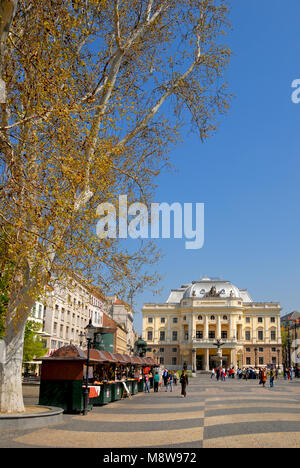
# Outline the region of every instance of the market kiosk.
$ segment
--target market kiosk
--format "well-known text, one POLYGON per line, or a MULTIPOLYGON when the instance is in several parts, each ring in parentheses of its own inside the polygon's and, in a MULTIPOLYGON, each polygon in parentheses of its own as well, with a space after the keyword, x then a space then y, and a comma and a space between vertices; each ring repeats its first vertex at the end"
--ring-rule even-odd
MULTIPOLYGON (((38 359, 42 362, 41 369, 41 374, 39 400, 39 405, 48 406, 54 406, 63 408, 65 413, 76 413, 84 411, 83 385, 84 375, 86 371, 87 357, 83 350, 74 345, 67 345, 56 350, 51 356, 38 359)), ((99 364, 99 358, 91 357, 89 363, 92 365, 99 364)), ((93 407, 90 399, 89 410, 93 407)))

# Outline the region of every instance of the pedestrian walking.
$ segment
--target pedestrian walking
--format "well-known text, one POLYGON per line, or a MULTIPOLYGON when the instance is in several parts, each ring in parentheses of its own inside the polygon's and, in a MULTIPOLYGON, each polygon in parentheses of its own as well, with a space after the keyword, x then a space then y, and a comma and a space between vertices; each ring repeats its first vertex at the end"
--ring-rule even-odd
POLYGON ((262 368, 261 375, 261 379, 263 387, 265 387, 265 384, 267 380, 267 375, 265 370, 263 369, 262 368))
POLYGON ((168 372, 168 371, 165 367, 163 374, 163 379, 165 388, 167 385, 168 378, 169 377, 168 372))
POLYGON ((217 381, 219 381, 220 375, 220 369, 218 368, 217 367, 216 374, 217 381))
POLYGON ((215 376, 215 369, 212 369, 211 376, 211 378, 215 376))
POLYGON ((290 371, 290 380, 293 380, 294 374, 294 370, 293 366, 291 366, 290 371))
POLYGON ((170 391, 173 392, 173 385, 174 377, 172 372, 171 371, 168 377, 166 389, 166 393, 167 392, 169 387, 170 387, 170 391))
POLYGON ((147 373, 145 376, 145 394, 146 392, 150 393, 150 388, 149 377, 147 373))
POLYGON ((159 384, 160 377, 158 372, 156 372, 154 376, 154 392, 158 392, 159 384))
POLYGON ((270 370, 269 376, 270 374, 270 387, 273 388, 274 384, 274 379, 275 373, 272 367, 270 370))
POLYGON ((185 369, 183 369, 182 374, 180 379, 181 387, 181 397, 186 397, 186 388, 188 384, 188 377, 185 369))

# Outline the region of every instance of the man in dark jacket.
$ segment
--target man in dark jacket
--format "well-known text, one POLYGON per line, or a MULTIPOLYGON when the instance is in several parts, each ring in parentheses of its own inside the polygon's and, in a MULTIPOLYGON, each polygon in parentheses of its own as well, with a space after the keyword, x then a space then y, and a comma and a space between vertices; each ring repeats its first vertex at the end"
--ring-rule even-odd
POLYGON ((186 388, 188 384, 188 377, 185 370, 183 370, 182 373, 180 380, 181 386, 181 397, 186 397, 186 388))

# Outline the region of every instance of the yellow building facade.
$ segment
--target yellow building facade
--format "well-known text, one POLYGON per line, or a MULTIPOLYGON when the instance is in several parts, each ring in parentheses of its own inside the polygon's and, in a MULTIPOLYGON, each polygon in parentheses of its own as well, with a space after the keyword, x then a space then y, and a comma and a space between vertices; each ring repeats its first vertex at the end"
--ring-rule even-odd
POLYGON ((280 317, 281 308, 279 303, 267 302, 254 302, 246 289, 239 289, 229 281, 215 280, 208 278, 204 278, 171 291, 166 303, 160 304, 144 304, 142 311, 143 315, 143 338, 147 343, 147 355, 155 358, 157 362, 171 369, 177 369, 186 364, 188 368, 194 371, 207 371, 215 367, 220 362, 216 342, 220 340, 222 356, 222 364, 226 367, 262 367, 272 364, 277 366, 282 364, 280 317))

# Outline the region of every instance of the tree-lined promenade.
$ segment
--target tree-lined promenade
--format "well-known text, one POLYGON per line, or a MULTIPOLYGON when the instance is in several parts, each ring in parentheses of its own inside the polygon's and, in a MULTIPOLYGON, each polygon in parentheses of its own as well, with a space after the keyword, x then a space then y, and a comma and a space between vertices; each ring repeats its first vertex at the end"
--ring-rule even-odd
POLYGON ((95 231, 97 206, 103 202, 116 202, 119 194, 127 193, 128 199, 149 202, 155 177, 166 163, 168 149, 180 138, 183 121, 198 132, 203 141, 216 130, 218 115, 227 111, 230 99, 223 76, 232 53, 223 41, 229 27, 227 2, 220 0, 113 0, 60 0, 1 0, 0 5, 0 83, 1 103, 0 126, 1 180, 0 200, 1 298, 0 303, 2 338, 0 345, 0 412, 24 412, 21 382, 22 353, 25 324, 35 301, 53 279, 74 270, 104 289, 113 283, 115 291, 129 300, 146 287, 156 287, 157 274, 149 272, 148 265, 157 261, 159 255, 151 244, 137 244, 136 252, 129 252, 114 239, 98 239, 95 231))

